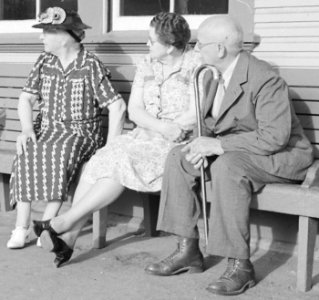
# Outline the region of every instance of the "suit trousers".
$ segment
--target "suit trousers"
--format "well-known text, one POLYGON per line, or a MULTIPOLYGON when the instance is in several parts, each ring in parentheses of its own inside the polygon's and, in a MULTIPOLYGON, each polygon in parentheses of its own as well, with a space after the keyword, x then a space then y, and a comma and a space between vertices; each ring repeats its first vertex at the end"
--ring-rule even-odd
MULTIPOLYGON (((246 259, 250 257, 249 241, 250 242, 249 211, 252 193, 259 191, 266 183, 295 183, 295 181, 268 173, 266 168, 258 167, 265 164, 265 158, 258 155, 242 152, 227 152, 222 155, 214 157, 210 163, 209 167, 205 170, 210 178, 211 190, 210 198, 211 202, 210 208, 208 244, 207 253, 220 256, 246 259), (262 163, 258 163, 258 159, 262 159, 262 163)), ((185 154, 181 150, 182 146, 177 146, 171 150, 167 158, 164 171, 157 229, 187 238, 199 238, 197 223, 201 213, 201 202, 198 196, 200 171, 195 169, 185 158, 185 154)))

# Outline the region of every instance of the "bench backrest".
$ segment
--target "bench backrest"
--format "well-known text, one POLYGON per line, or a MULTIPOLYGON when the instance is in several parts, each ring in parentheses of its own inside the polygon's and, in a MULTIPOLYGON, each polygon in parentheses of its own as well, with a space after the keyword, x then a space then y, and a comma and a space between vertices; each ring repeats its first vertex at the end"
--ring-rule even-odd
MULTIPOLYGON (((280 68, 279 72, 289 85, 291 95, 295 109, 304 129, 306 134, 312 143, 315 149, 315 156, 319 159, 319 70, 305 69, 298 69, 280 68)), ((15 149, 15 142, 20 130, 20 124, 17 112, 17 104, 19 95, 29 73, 32 67, 31 63, 22 64, 6 63, 0 63, 0 149, 15 149)), ((126 101, 128 100, 132 82, 135 71, 134 63, 139 59, 138 54, 133 57, 126 54, 116 55, 101 55, 101 59, 108 67, 111 71, 112 75, 112 84, 123 96, 126 101)), ((125 126, 125 130, 129 130, 133 128, 133 124, 127 120, 125 126)), ((36 115, 37 111, 33 113, 36 115)))

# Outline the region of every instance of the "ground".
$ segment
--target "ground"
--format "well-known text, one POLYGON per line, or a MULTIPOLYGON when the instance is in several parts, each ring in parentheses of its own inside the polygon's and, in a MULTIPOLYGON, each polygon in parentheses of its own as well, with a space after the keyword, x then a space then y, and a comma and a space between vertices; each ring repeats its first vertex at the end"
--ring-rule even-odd
MULTIPOLYGON (((145 266, 170 254, 175 249, 176 243, 174 236, 164 236, 156 238, 145 238, 142 233, 134 234, 132 228, 116 221, 118 217, 114 216, 107 233, 108 246, 103 249, 91 249, 91 227, 87 226, 77 242, 76 248, 71 260, 68 264, 60 268, 56 268, 53 263, 54 255, 36 246, 34 235, 32 242, 25 248, 21 250, 10 250, 6 248, 6 243, 15 222, 15 211, 0 213, 0 299, 9 300, 59 299, 68 300, 97 300, 101 299, 116 300, 193 300, 226 299, 226 297, 214 295, 205 290, 206 286, 221 275, 225 267, 225 260, 218 257, 206 256, 205 261, 207 270, 200 274, 186 274, 170 277, 160 277, 148 275, 144 271, 145 266)), ((265 299, 274 300, 287 299, 294 300, 319 299, 319 261, 315 261, 313 278, 314 286, 311 291, 304 293, 296 292, 296 256, 282 252, 258 249, 253 249, 252 261, 255 266, 258 284, 244 294, 229 298, 251 300, 265 299)), ((32 216, 35 220, 41 216, 41 210, 39 205, 34 207, 32 216)))

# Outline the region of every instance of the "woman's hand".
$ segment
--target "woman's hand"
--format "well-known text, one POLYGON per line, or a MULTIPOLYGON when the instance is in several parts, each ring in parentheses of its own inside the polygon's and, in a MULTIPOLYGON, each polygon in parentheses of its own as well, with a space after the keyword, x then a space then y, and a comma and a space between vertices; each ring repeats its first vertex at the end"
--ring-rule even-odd
POLYGON ((181 142, 185 137, 185 132, 178 124, 171 122, 163 122, 161 125, 160 132, 166 139, 172 142, 181 142))
POLYGON ((36 136, 34 131, 31 129, 29 130, 24 130, 17 138, 16 146, 17 150, 17 154, 20 155, 26 152, 27 146, 27 144, 31 139, 36 146, 36 136))

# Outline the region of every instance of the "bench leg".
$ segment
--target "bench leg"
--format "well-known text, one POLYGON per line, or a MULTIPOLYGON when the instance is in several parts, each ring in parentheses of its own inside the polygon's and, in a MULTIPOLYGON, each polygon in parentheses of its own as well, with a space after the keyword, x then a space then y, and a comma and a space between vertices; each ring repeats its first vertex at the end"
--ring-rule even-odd
POLYGON ((155 195, 151 194, 141 193, 142 198, 143 200, 144 216, 144 220, 145 236, 149 237, 153 237, 158 235, 158 232, 156 231, 156 227, 158 215, 159 203, 159 195, 153 194, 155 195))
POLYGON ((100 248, 104 248, 106 245, 106 240, 107 220, 108 208, 107 206, 93 213, 93 248, 100 249, 100 248))
POLYGON ((309 217, 299 216, 299 223, 298 246, 298 256, 297 279, 297 289, 300 291, 305 292, 311 289, 312 283, 312 277, 314 257, 314 252, 317 230, 317 220, 309 217))
POLYGON ((0 174, 0 211, 7 211, 11 210, 9 196, 6 192, 5 188, 5 184, 4 175, 2 174, 0 174))

